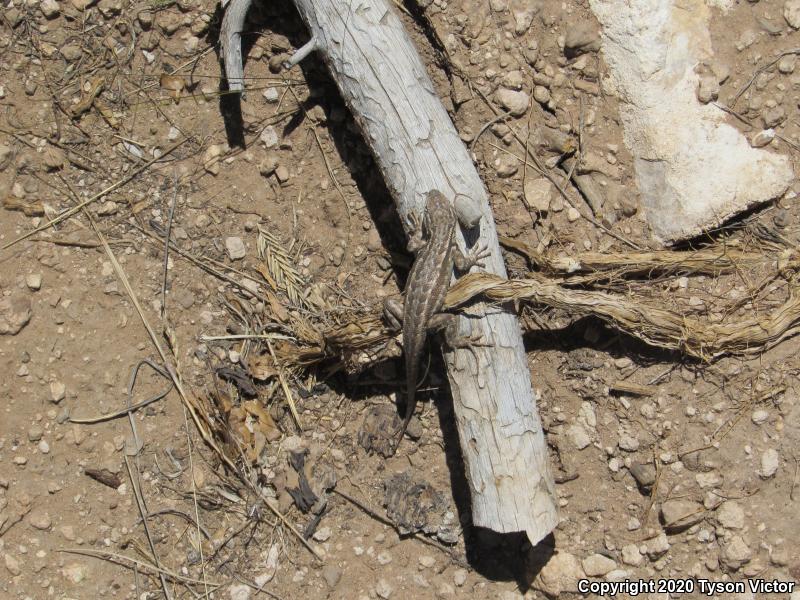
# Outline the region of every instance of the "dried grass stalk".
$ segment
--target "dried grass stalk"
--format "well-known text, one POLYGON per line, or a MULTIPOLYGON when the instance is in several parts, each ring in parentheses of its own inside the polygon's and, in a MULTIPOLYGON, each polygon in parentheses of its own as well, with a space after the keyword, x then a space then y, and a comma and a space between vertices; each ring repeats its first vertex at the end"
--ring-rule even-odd
POLYGON ((449 291, 445 304, 449 308, 455 308, 480 295, 499 302, 526 301, 564 310, 573 315, 593 315, 652 346, 680 351, 704 360, 724 354, 753 354, 765 351, 800 330, 800 300, 792 287, 789 300, 761 318, 740 319, 733 323, 711 323, 670 310, 603 292, 569 289, 535 274, 528 279, 508 280, 488 274, 471 274, 460 279, 449 291))

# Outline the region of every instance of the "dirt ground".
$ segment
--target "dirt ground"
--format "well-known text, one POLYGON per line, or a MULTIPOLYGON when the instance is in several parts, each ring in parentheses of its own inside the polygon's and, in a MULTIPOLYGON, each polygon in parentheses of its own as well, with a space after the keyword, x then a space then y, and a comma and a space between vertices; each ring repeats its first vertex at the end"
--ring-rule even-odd
MULTIPOLYGON (((352 118, 320 61, 312 57, 287 73, 279 63, 308 38, 290 2, 265 2, 253 9, 245 37, 247 98, 240 105, 222 91, 217 40, 221 12, 213 1, 6 0, 0 16, 0 240, 4 246, 72 208, 71 215, 0 252, 0 598, 284 598, 537 598, 579 595, 577 581, 663 581, 639 597, 707 597, 698 581, 800 580, 798 339, 790 338, 767 350, 701 362, 679 351, 651 347, 602 320, 534 304, 520 309, 531 374, 551 452, 562 521, 552 535, 533 549, 521 535, 498 536, 471 526, 450 398, 438 353, 434 352, 411 433, 392 458, 365 449, 365 433, 402 402, 402 357, 347 376, 331 362, 300 370, 275 360, 283 340, 366 314, 401 289, 410 262, 391 199, 352 118), (402 535, 396 525, 419 508, 425 531, 402 535), (184 398, 172 387, 155 339, 183 382, 184 398), (391 490, 419 483, 422 499, 392 498, 391 490), (246 478, 239 477, 202 438, 197 423, 246 478), (165 267, 165 231, 173 242, 165 267)), ((422 55, 435 85, 486 182, 500 235, 551 258, 630 251, 621 238, 655 249, 637 208, 631 158, 624 147, 616 100, 602 91, 606 71, 588 2, 577 0, 421 0, 395 6, 422 55), (577 214, 525 160, 515 130, 545 166, 558 171, 560 135, 579 136, 582 159, 606 195, 593 224, 577 214), (494 120, 499 88, 531 101, 524 116, 494 120)), ((749 135, 772 126, 779 135, 769 148, 797 159, 800 76, 794 73, 799 35, 785 20, 783 0, 754 0, 712 19, 720 105, 734 109, 729 121, 749 135)), ((678 271, 599 283, 604 290, 719 323, 768 315, 796 292, 794 275, 772 259, 722 275, 678 271)), ((792 188, 785 196, 684 248, 753 245, 760 234, 778 254, 797 246, 800 211, 792 188)), ((505 257, 511 278, 538 268, 511 249, 505 257)), ((789 592, 753 595, 750 589, 727 597, 790 598, 789 592)), ((584 202, 568 182, 570 198, 584 202)))

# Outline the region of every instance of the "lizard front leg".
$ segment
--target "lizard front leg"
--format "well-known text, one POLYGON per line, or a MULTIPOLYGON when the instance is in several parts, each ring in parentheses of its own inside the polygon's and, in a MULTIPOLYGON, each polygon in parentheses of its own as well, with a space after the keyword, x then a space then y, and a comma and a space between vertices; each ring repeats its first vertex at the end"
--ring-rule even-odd
POLYGON ((475 266, 485 268, 484 260, 490 256, 491 252, 485 243, 478 243, 465 254, 456 246, 453 250, 453 255, 454 265, 458 271, 465 273, 475 266))

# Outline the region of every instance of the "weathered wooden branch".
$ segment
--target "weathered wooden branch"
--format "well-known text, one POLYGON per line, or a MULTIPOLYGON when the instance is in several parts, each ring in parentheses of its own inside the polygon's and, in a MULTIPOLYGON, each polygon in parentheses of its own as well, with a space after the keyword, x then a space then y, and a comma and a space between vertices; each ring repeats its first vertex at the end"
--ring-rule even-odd
MULTIPOLYGON (((404 223, 412 212, 420 213, 425 193, 435 188, 453 200, 461 225, 470 228, 480 223, 480 238, 493 253, 486 263, 487 271, 505 278, 506 274, 485 187, 437 94, 419 56, 396 14, 384 0, 293 0, 313 40, 288 61, 288 67, 314 51, 325 61, 378 164, 404 223)), ((480 304, 465 308, 459 321, 463 332, 481 333, 488 346, 445 353, 461 447, 471 490, 473 524, 500 532, 525 531, 534 545, 551 532, 558 522, 556 497, 543 430, 537 410, 517 317, 503 306, 480 304)), ((239 36, 250 0, 233 0, 226 9, 222 29, 223 54, 230 90, 244 89, 239 36)))

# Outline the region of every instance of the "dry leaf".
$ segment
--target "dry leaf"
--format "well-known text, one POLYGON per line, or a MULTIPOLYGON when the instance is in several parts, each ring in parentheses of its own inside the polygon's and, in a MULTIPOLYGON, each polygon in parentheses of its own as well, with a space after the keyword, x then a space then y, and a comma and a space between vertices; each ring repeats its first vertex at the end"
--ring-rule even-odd
POLYGON ((253 359, 249 360, 247 367, 250 375, 253 379, 260 381, 265 381, 278 376, 278 371, 275 366, 272 357, 265 355, 261 355, 253 359))
POLYGON ((10 196, 2 199, 2 207, 8 210, 23 212, 27 217, 39 217, 44 216, 45 212, 43 203, 39 201, 27 201, 10 196))
POLYGON ((119 129, 120 125, 119 121, 113 113, 112 109, 104 102, 97 97, 94 101, 94 106, 108 124, 108 125, 114 129, 119 129))
POLYGON ((98 76, 89 84, 88 89, 83 91, 80 101, 76 104, 70 107, 69 112, 74 118, 78 117, 90 109, 94 103, 95 100, 102 90, 104 86, 105 82, 103 78, 98 76))
POLYGON ((161 88, 165 90, 171 98, 175 100, 176 104, 178 103, 185 87, 185 80, 180 76, 176 75, 162 74, 159 81, 161 88))

